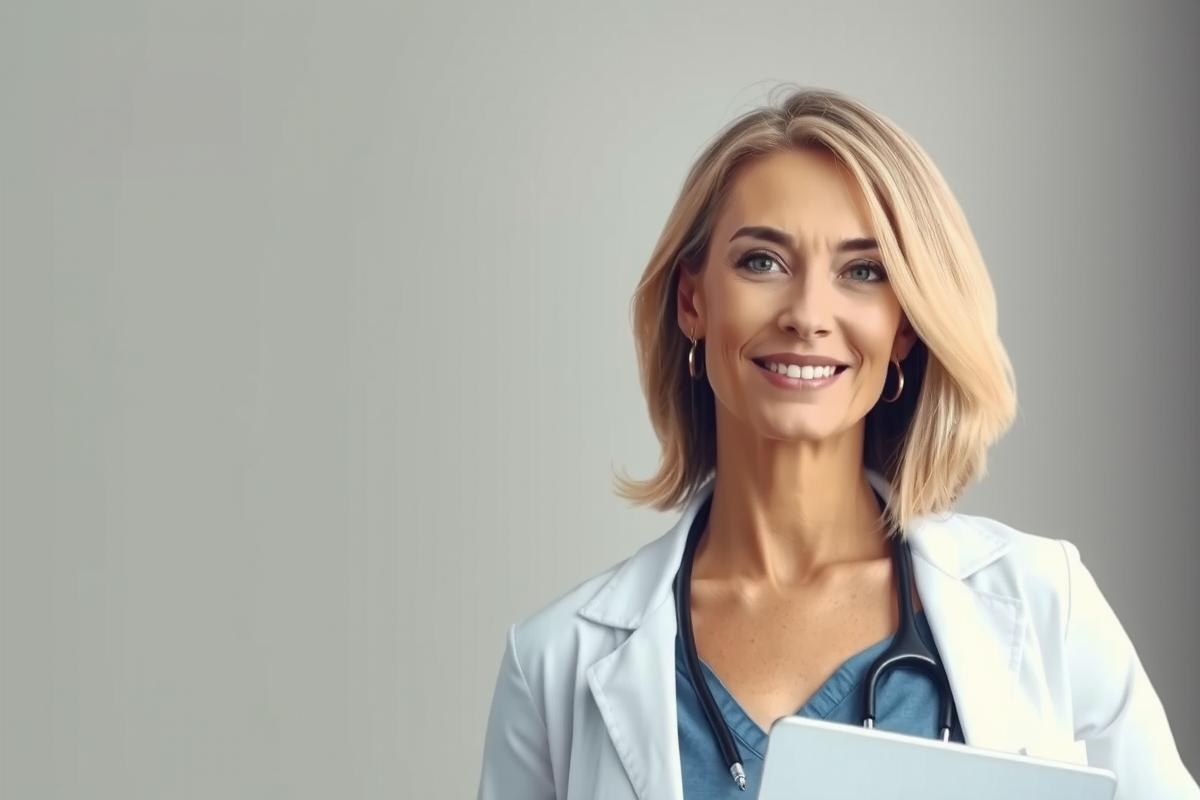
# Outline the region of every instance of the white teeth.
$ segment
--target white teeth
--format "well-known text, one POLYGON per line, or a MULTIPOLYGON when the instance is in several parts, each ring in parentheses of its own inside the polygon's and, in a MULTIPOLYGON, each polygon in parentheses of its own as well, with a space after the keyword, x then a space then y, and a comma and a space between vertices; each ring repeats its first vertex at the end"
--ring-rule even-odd
POLYGON ((833 365, 815 367, 810 365, 803 366, 792 364, 768 363, 767 367, 772 371, 794 378, 809 380, 831 377, 836 369, 833 365))

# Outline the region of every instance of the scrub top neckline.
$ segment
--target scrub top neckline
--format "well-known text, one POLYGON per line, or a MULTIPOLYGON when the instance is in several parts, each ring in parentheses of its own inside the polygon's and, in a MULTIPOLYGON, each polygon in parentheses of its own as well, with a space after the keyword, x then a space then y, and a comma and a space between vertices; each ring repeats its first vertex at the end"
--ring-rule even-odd
MULTIPOLYGON (((893 640, 894 633, 846 659, 793 715, 826 720, 851 696, 864 679, 869 666, 893 640)), ((703 659, 699 659, 703 672, 716 701, 732 732, 742 743, 760 758, 765 758, 768 735, 746 712, 717 674, 703 659)), ((913 616, 922 635, 928 640, 931 636, 923 608, 913 616)), ((676 636, 677 670, 687 677, 682 665, 682 644, 676 636)))

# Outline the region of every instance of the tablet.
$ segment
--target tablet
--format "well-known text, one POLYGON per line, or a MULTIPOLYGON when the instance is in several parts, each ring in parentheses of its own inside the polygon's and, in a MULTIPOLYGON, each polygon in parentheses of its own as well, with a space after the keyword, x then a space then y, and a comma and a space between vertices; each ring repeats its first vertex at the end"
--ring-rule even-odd
POLYGON ((1112 800, 1116 790, 1115 774, 1107 770, 982 749, 959 744, 814 719, 791 716, 779 719, 770 729, 758 800, 842 799, 894 800, 1014 800, 1063 800, 1112 800))

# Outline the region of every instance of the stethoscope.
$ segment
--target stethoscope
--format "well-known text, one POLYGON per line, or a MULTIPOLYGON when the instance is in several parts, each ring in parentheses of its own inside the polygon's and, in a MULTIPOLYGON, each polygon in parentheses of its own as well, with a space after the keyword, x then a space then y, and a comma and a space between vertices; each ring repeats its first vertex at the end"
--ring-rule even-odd
MULTIPOLYGON (((955 717, 955 709, 947 674, 941 662, 921 636, 916 626, 911 593, 911 549, 901 535, 892 536, 892 553, 899 603, 899 626, 889 646, 872 665, 867 674, 865 708, 863 724, 865 728, 874 728, 876 713, 876 692, 881 677, 889 670, 898 668, 922 672, 934 683, 939 694, 941 741, 949 741, 955 717)), ((695 646, 690 609, 690 588, 694 554, 707 522, 712 498, 702 504, 690 528, 675 584, 678 630, 682 642, 689 679, 699 698, 705 715, 717 741, 734 782, 743 792, 748 788, 740 754, 727 724, 716 704, 703 674, 695 646)))

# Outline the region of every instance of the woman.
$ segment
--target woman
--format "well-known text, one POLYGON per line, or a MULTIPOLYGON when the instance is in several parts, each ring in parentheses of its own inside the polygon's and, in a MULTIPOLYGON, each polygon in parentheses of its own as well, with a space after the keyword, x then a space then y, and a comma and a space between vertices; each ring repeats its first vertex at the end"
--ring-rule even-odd
MULTIPOLYGON (((683 508, 677 524, 662 537, 509 630, 488 724, 479 798, 743 798, 738 784, 758 785, 767 732, 775 719, 795 713, 861 725, 865 673, 886 648, 901 618, 896 567, 911 553, 916 629, 945 666, 956 717, 943 737, 982 747, 1106 767, 1118 774, 1120 798, 1200 797, 1178 754, 1161 704, 1123 630, 1071 543, 1015 531, 999 522, 952 511, 965 486, 983 475, 987 449, 1011 424, 1016 404, 1011 367, 998 335, 994 294, 980 253, 958 204, 923 150, 893 124, 852 99, 829 91, 796 91, 781 103, 745 114, 714 139, 691 170, 635 295, 635 327, 643 387, 663 452, 659 473, 646 482, 621 480, 622 495, 661 510, 683 508), (703 673, 700 687, 688 669, 690 642, 703 673), (721 720, 709 722, 702 706, 704 693, 714 700, 721 720), (691 571, 680 570, 691 541, 691 571), (732 733, 722 747, 717 727, 732 733)), ((917 673, 893 672, 879 683, 877 727, 929 737, 940 731, 936 686, 917 673)))

